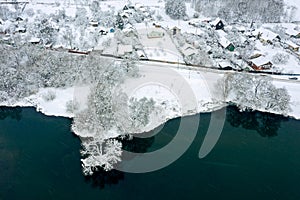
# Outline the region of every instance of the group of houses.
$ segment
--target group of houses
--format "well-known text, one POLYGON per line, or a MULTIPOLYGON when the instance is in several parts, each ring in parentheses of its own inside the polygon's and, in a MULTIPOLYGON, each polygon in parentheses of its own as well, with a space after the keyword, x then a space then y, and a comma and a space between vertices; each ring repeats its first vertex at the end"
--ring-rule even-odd
MULTIPOLYGON (((285 33, 290 39, 283 40, 278 34, 274 32, 269 29, 261 27, 261 28, 249 30, 243 26, 239 25, 233 26, 237 31, 241 33, 238 37, 243 44, 239 44, 239 46, 246 46, 249 39, 256 40, 260 41, 263 45, 270 45, 279 44, 291 51, 300 57, 299 49, 300 49, 299 45, 292 41, 292 39, 300 39, 300 31, 293 28, 287 28, 285 33)), ((216 18, 214 21, 209 18, 205 18, 203 19, 193 19, 189 21, 189 25, 193 25, 191 26, 213 29, 215 30, 219 37, 218 42, 221 47, 231 52, 235 52, 235 44, 228 39, 226 31, 225 23, 220 18, 216 18)), ((264 55, 263 53, 257 54, 256 52, 255 56, 251 56, 245 61, 252 69, 257 70, 268 70, 272 68, 273 64, 269 57, 264 55)), ((228 68, 228 62, 225 67, 228 68)))

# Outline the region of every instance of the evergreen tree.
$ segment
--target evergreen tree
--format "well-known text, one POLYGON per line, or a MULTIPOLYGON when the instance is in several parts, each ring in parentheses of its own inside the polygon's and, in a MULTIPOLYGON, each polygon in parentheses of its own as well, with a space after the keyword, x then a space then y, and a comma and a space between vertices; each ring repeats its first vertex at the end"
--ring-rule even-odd
POLYGON ((124 22, 120 14, 118 14, 116 20, 116 27, 122 30, 123 30, 124 26, 124 22))

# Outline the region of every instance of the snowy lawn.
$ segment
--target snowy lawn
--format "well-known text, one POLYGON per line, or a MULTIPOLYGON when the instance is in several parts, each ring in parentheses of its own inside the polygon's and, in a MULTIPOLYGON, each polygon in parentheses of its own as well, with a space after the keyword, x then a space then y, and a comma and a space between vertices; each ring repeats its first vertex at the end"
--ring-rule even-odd
POLYGON ((182 56, 174 44, 172 40, 168 34, 164 29, 160 28, 153 28, 152 24, 147 26, 149 27, 147 28, 139 28, 144 25, 141 25, 141 24, 137 26, 138 36, 139 34, 139 39, 143 46, 147 56, 149 59, 162 60, 174 62, 183 62, 183 58, 182 56), (148 34, 152 32, 159 32, 164 34, 165 35, 161 38, 148 38, 148 34))

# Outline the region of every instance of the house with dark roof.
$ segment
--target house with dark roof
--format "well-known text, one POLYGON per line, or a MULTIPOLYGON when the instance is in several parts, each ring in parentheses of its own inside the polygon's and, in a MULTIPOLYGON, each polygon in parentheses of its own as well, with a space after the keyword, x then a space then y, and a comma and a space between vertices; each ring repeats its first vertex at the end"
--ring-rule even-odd
POLYGON ((216 18, 214 21, 210 22, 210 23, 213 28, 214 26, 216 30, 220 30, 224 28, 224 26, 225 26, 223 22, 220 18, 216 18))

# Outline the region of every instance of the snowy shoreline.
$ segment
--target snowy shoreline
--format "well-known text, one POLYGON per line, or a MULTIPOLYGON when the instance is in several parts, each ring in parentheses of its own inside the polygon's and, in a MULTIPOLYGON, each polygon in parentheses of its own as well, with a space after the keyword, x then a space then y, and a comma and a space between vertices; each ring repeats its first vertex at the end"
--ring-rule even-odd
MULTIPOLYGON (((221 95, 213 92, 215 84, 218 82, 218 77, 222 79, 223 75, 207 72, 199 74, 198 72, 191 72, 188 70, 179 69, 174 71, 179 72, 180 76, 186 79, 194 94, 197 101, 197 107, 191 110, 187 110, 185 111, 178 109, 179 106, 177 101, 171 93, 162 88, 145 86, 134 92, 134 94, 127 94, 137 98, 141 98, 145 97, 150 98, 154 98, 157 104, 164 105, 161 109, 152 113, 150 117, 150 124, 143 128, 140 133, 148 132, 175 118, 195 115, 201 113, 208 113, 216 111, 228 106, 230 104, 224 101, 220 96, 221 95), (209 88, 206 91, 205 88, 209 88)), ((41 89, 35 94, 25 98, 18 102, 13 103, 5 102, 0 103, 0 106, 13 107, 33 107, 38 111, 48 116, 63 117, 73 119, 75 115, 67 111, 66 103, 74 100, 78 87, 64 88, 66 89, 58 88, 45 88, 41 89), (54 92, 56 97, 50 101, 45 100, 45 96, 49 91, 54 92)), ((300 120, 300 102, 298 98, 300 95, 297 90, 298 83, 286 83, 278 81, 272 81, 276 87, 285 87, 288 91, 291 98, 291 110, 285 116, 280 113, 261 109, 254 109, 257 111, 276 114, 298 120, 300 120)), ((155 66, 151 68, 152 72, 149 72, 149 67, 142 68, 141 69, 142 76, 138 79, 143 82, 149 75, 150 77, 154 70, 157 77, 155 66)), ((162 75, 161 79, 172 79, 167 77, 169 75, 162 75)), ((190 101, 189 96, 185 101, 190 101)), ((175 82, 179 80, 172 80, 175 82)), ((185 105, 188 107, 191 105, 185 105)))

